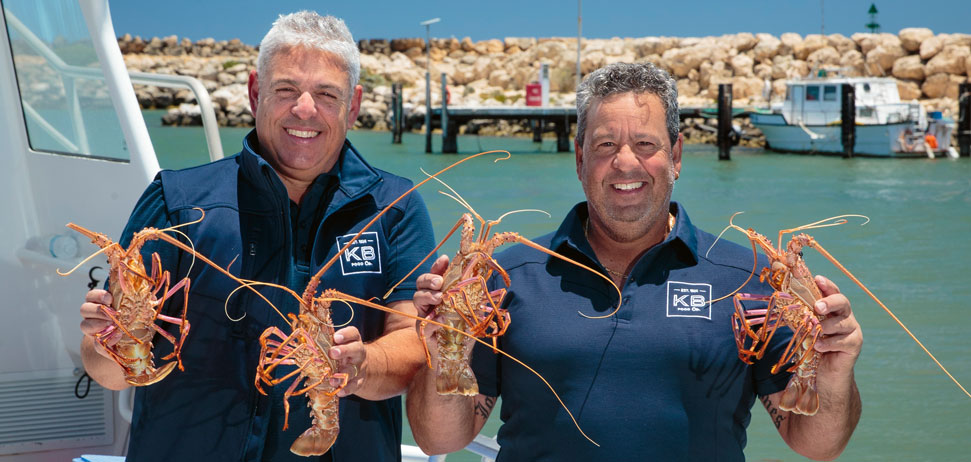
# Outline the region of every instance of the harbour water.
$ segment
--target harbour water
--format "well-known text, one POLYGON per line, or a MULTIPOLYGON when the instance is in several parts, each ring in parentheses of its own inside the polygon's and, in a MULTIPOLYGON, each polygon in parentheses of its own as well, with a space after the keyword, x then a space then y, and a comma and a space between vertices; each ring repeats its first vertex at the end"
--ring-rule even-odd
MULTIPOLYGON (((871 221, 862 227, 857 223, 810 231, 816 240, 868 286, 966 387, 971 386, 971 309, 971 263, 971 159, 876 159, 783 155, 742 148, 733 149, 731 162, 718 161, 714 145, 687 145, 673 199, 683 203, 695 224, 717 234, 735 211, 745 211, 734 223, 755 229, 775 240, 779 229, 793 227, 840 214, 865 214, 871 221)), ((878 305, 822 257, 808 249, 805 256, 811 269, 834 280, 848 297, 864 332, 864 348, 854 371, 863 401, 863 417, 841 461, 965 461, 971 453, 971 398, 966 397, 878 305)), ((529 212, 509 216, 499 228, 534 237, 555 229, 567 211, 583 198, 572 153, 555 153, 555 139, 534 143, 528 138, 466 137, 459 137, 459 152, 465 155, 492 149, 509 149, 514 157, 497 163, 480 158, 443 176, 483 217, 494 218, 511 209, 537 208, 547 210, 552 217, 529 212)), ((390 132, 350 132, 349 137, 374 166, 417 180, 425 178, 420 169, 432 172, 460 158, 454 155, 424 154, 424 135, 406 134, 402 145, 392 145, 390 132)), ((158 111, 146 111, 146 118, 163 167, 176 168, 206 161, 202 129, 159 127, 158 111)), ((745 454, 750 461, 805 461, 786 447, 759 405, 755 406, 745 454)), ((422 191, 440 239, 464 211, 454 200, 437 193, 440 187, 429 184, 422 191)), ((234 154, 246 129, 221 129, 224 151, 234 154)), ((494 435, 499 424, 497 410, 483 433, 494 435)), ((470 454, 449 455, 448 461, 479 460, 470 454)), ((652 392, 649 384, 625 399, 652 392)), ((725 237, 744 244, 741 234, 732 232, 725 237)), ((456 247, 453 242, 442 249, 451 255, 456 247)), ((434 150, 438 153, 441 139, 435 136, 434 150)), ((411 440, 406 424, 405 439, 411 440)))

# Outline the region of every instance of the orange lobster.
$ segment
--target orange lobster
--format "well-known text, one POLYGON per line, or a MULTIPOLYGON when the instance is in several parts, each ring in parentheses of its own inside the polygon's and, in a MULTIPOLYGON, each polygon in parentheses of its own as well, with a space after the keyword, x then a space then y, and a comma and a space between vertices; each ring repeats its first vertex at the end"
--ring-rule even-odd
MULTIPOLYGON (((494 250, 504 244, 517 242, 585 269, 609 282, 618 293, 618 310, 621 291, 609 278, 589 267, 541 246, 514 232, 499 232, 489 235, 493 226, 499 224, 504 217, 512 213, 527 211, 545 212, 537 210, 520 210, 506 213, 496 220, 487 222, 452 188, 435 178, 453 193, 442 193, 454 199, 470 212, 464 214, 442 240, 422 262, 432 256, 461 227, 459 250, 444 273, 442 289, 442 302, 434 308, 438 318, 452 329, 436 331, 439 356, 436 385, 438 394, 472 396, 478 395, 478 386, 469 364, 472 344, 465 337, 486 337, 492 339, 492 347, 495 351, 498 337, 504 334, 510 323, 509 313, 500 306, 507 291, 503 287, 490 292, 486 283, 495 271, 501 276, 506 287, 510 285, 509 275, 492 257, 494 250), (480 224, 480 231, 476 237, 473 214, 480 224)), ((616 310, 606 315, 593 317, 580 313, 584 318, 597 319, 610 317, 616 310)), ((428 346, 424 343, 428 367, 432 367, 428 346)), ((414 269, 386 293, 385 297, 414 271, 414 269)))
POLYGON ((324 290, 319 296, 315 296, 322 276, 355 241, 393 205, 429 180, 463 162, 482 155, 498 152, 510 153, 504 151, 490 151, 470 156, 454 163, 415 185, 373 218, 328 261, 321 268, 311 279, 302 296, 283 286, 249 281, 246 286, 261 285, 275 287, 288 292, 300 302, 298 315, 290 314, 286 318, 291 327, 291 333, 287 335, 276 327, 268 327, 260 337, 261 351, 255 380, 258 390, 265 395, 260 382, 272 386, 292 377, 297 377, 284 394, 285 406, 285 420, 283 430, 287 428, 289 409, 288 398, 306 393, 313 421, 311 427, 298 437, 291 447, 293 453, 305 456, 325 454, 336 440, 339 431, 337 394, 347 383, 350 378, 346 373, 337 373, 338 365, 328 356, 328 351, 334 344, 333 336, 334 330, 330 315, 330 302, 335 301, 351 302, 388 312, 398 314, 420 320, 424 319, 388 308, 332 289, 324 290), (275 379, 272 374, 279 365, 297 366, 294 371, 275 379), (330 384, 331 377, 337 379, 342 383, 336 387, 330 384))
POLYGON ((791 229, 779 231, 778 248, 774 247, 769 239, 751 229, 746 230, 730 222, 729 226, 746 234, 756 253, 759 248, 769 257, 770 266, 762 269, 759 280, 769 283, 775 291, 772 295, 733 294, 734 307, 733 328, 740 359, 750 364, 756 359, 762 358, 772 337, 780 325, 790 326, 794 334, 780 358, 771 368, 771 373, 776 373, 787 364, 793 363, 786 371, 795 372, 783 393, 780 402, 780 409, 803 415, 813 415, 819 410, 819 400, 816 388, 816 374, 820 357, 813 347, 822 332, 821 318, 812 308, 822 295, 803 259, 803 247, 814 248, 862 289, 896 321, 966 395, 971 395, 944 367, 893 313, 868 289, 809 235, 802 233, 793 236, 784 251, 782 247, 782 236, 804 230, 845 224, 850 217, 869 219, 861 215, 840 215, 791 229), (768 303, 767 308, 747 310, 742 306, 742 301, 759 301, 768 303), (757 330, 752 327, 762 325, 757 330))
POLYGON ((203 214, 198 220, 181 225, 163 229, 147 228, 135 233, 127 249, 112 241, 106 236, 71 223, 66 226, 93 240, 91 241, 102 249, 90 256, 66 273, 57 271, 59 275, 66 276, 100 253, 104 253, 108 258, 110 267, 109 286, 112 296, 112 307, 102 306, 102 310, 114 323, 95 335, 96 340, 116 363, 123 368, 126 382, 134 386, 144 386, 153 384, 163 379, 177 366, 184 371, 180 353, 190 329, 190 324, 186 319, 187 302, 190 282, 187 277, 170 287, 170 273, 162 269, 158 253, 152 253, 151 275, 147 273, 141 255, 141 248, 148 240, 161 239, 189 253, 234 279, 232 275, 188 246, 167 234, 171 231, 178 232, 176 228, 195 224, 203 219, 205 213, 199 209, 203 214), (153 361, 152 339, 157 332, 173 345, 173 351, 161 360, 177 359, 156 368, 153 361), (172 317, 161 314, 161 309, 165 302, 179 290, 183 291, 184 300, 181 317, 172 317), (156 320, 178 325, 180 334, 178 340, 156 324, 156 320))

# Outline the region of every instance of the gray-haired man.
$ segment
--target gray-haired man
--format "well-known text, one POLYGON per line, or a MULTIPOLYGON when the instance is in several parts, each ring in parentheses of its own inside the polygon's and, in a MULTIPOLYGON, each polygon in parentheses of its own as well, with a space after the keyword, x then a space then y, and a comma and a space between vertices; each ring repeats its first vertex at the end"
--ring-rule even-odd
MULTIPOLYGON (((134 231, 150 226, 161 228, 196 221, 199 207, 207 212, 203 221, 180 229, 193 240, 196 250, 225 265, 244 279, 280 284, 301 294, 310 279, 356 231, 412 185, 409 181, 371 167, 345 138, 358 113, 361 100, 358 49, 342 20, 301 12, 279 17, 261 44, 257 71, 250 75, 249 96, 257 127, 244 139, 242 152, 224 160, 181 171, 163 171, 142 195, 122 236, 124 246, 134 231)), ((401 393, 424 357, 408 318, 359 307, 352 313, 344 304, 334 303, 333 323, 343 327, 334 334, 335 346, 324 352, 337 361, 337 373, 349 375, 347 386, 340 392, 339 429, 310 416, 305 395, 292 399, 288 430, 284 433, 284 394, 292 380, 267 388, 271 396, 262 396, 254 386, 262 332, 272 325, 289 335, 287 321, 254 295, 241 292, 230 299, 229 314, 242 320, 230 321, 223 306, 235 284, 167 245, 145 246, 144 257, 158 250, 163 268, 172 272, 173 280, 191 277, 187 318, 192 325, 181 356, 186 371, 172 373, 158 383, 137 389, 128 461, 206 461, 309 460, 290 452, 324 454, 320 460, 400 460, 401 393), (300 437, 311 426, 327 427, 327 432, 300 437)), ((324 274, 319 287, 336 289, 365 299, 382 294, 434 247, 432 228, 422 198, 413 194, 369 229, 344 260, 324 274)), ((106 388, 127 388, 121 369, 93 337, 112 323, 100 306, 112 303, 110 293, 92 289, 81 307, 82 353, 87 372, 106 388)), ((412 313, 413 278, 385 300, 391 308, 412 313)), ((295 313, 298 304, 283 290, 264 287, 260 289, 281 311, 295 313)), ((176 297, 167 305, 168 312, 180 313, 181 297, 176 297)), ((156 340, 155 358, 165 356, 167 343, 156 340)), ((282 365, 274 374, 279 378, 293 369, 282 365)))
MULTIPOLYGON (((498 345, 544 375, 559 393, 583 429, 600 447, 586 441, 543 383, 524 368, 477 345, 472 360, 481 393, 474 397, 437 395, 434 370, 419 372, 408 391, 407 408, 415 439, 426 453, 451 452, 466 445, 481 429, 501 395, 503 424, 497 436, 501 447, 498 460, 744 460, 745 431, 755 399, 760 398, 783 438, 795 451, 813 458, 835 458, 844 448, 860 416, 860 400, 853 378, 853 366, 862 346, 862 335, 846 298, 826 278, 816 277, 825 297, 815 309, 824 316, 822 339, 814 346, 822 355, 818 370, 819 412, 811 417, 781 411, 779 403, 790 374, 769 372, 791 337, 791 331, 777 332, 763 359, 750 366, 739 360, 732 329, 732 299, 710 302, 744 284, 753 266, 752 250, 722 241, 706 254, 716 237, 693 226, 684 208, 670 199, 682 165, 676 85, 667 73, 650 64, 617 63, 589 74, 577 90, 578 128, 575 142, 577 173, 588 201, 575 206, 557 231, 535 241, 569 257, 604 271, 622 290, 621 308, 608 319, 587 319, 577 312, 609 314, 619 303, 611 287, 577 268, 520 244, 495 257, 512 281, 503 303, 513 321, 498 345)), ((425 315, 434 316, 433 306, 441 300, 442 273, 448 257, 440 257, 431 273, 420 276, 414 304, 425 315)), ((767 284, 746 284, 745 292, 772 293, 767 284)))

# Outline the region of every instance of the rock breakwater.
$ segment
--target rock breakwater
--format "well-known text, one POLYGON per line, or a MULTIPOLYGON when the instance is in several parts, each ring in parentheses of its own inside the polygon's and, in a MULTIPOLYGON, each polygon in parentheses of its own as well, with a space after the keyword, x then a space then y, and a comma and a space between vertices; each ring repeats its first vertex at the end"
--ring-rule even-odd
MULTIPOLYGON (((719 83, 733 83, 735 105, 767 104, 765 93, 773 101, 784 98, 786 79, 808 76, 817 69, 839 70, 845 76, 887 76, 896 79, 902 100, 921 100, 927 108, 957 117, 957 87, 971 76, 971 34, 936 34, 926 28, 906 28, 897 34, 809 35, 790 33, 778 35, 742 33, 715 37, 649 37, 582 40, 581 72, 585 74, 612 62, 654 62, 677 78, 680 104, 690 106, 713 105, 719 83)), ((550 64, 551 105, 573 105, 576 76, 576 38, 509 38, 474 42, 467 38, 432 39, 429 52, 433 84, 432 105, 440 104, 440 74, 446 73, 450 105, 471 106, 525 105, 525 85, 537 79, 541 63, 550 64)), ((249 71, 254 68, 258 49, 235 40, 227 41, 178 39, 174 36, 145 40, 127 35, 118 39, 128 67, 137 71, 189 75, 200 79, 212 96, 221 125, 253 125, 245 89, 249 71)), ((387 130, 390 124, 391 82, 403 83, 407 129, 422 129, 425 108, 424 75, 426 63, 425 39, 419 38, 360 40, 362 84, 366 89, 357 128, 387 130)), ((200 123, 193 97, 189 91, 150 87, 135 87, 143 108, 169 108, 166 124, 200 123)), ((462 132, 531 133, 526 124, 479 121, 462 128, 462 132)), ((694 139, 705 139, 702 129, 694 139)), ((702 122, 688 121, 689 128, 702 122)))

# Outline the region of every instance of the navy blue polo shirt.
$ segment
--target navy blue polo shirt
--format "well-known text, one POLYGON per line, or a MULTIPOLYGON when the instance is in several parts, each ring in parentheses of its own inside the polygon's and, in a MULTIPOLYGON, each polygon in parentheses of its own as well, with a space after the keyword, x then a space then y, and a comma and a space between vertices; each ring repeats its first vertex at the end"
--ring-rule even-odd
MULTIPOLYGON (((792 334, 780 328, 763 360, 751 366, 739 360, 731 324, 734 308, 731 298, 711 304, 710 300, 725 295, 742 285, 753 269, 753 250, 722 240, 706 255, 716 237, 693 226, 683 208, 672 202, 671 211, 678 219, 670 235, 639 258, 622 290, 621 309, 607 319, 586 319, 578 313, 594 316, 609 313, 617 304, 617 292, 604 280, 583 269, 519 244, 497 255, 497 261, 508 273, 512 283, 503 304, 511 315, 511 325, 499 341, 500 347, 540 372, 551 383, 584 430, 600 447, 584 439, 547 387, 531 372, 477 344, 472 361, 482 395, 502 396, 499 461, 574 460, 744 460, 745 432, 756 395, 767 395, 783 390, 791 374, 768 372, 792 334)), ((574 207, 556 232, 537 239, 537 243, 596 268, 601 268, 582 230, 588 214, 585 202, 574 207)), ((755 278, 742 291, 757 294, 770 294, 772 289, 755 278)))
MULTIPOLYGON (((155 385, 137 389, 128 458, 135 461, 201 460, 213 461, 305 460, 400 460, 401 424, 400 396, 375 402, 352 396, 340 399, 340 433, 330 453, 320 458, 303 458, 288 452, 293 440, 311 425, 306 396, 290 398, 289 430, 282 432, 283 394, 290 382, 264 388, 271 396, 259 395, 253 385, 260 348, 258 337, 270 325, 289 333, 289 326, 270 306, 246 291, 237 292, 224 307, 227 297, 237 284, 168 244, 151 241, 142 250, 147 263, 153 250, 160 254, 163 269, 171 271, 173 283, 188 274, 191 279, 187 317, 192 326, 183 349, 184 372, 177 370, 155 385)), ((149 226, 162 228, 199 219, 198 206, 207 212, 202 222, 181 227, 201 254, 205 254, 241 278, 284 285, 301 295, 309 279, 368 221, 411 186, 411 181, 371 167, 348 141, 334 169, 316 179, 299 205, 293 203, 272 167, 260 156, 255 130, 245 138, 241 153, 212 163, 179 171, 162 171, 139 200, 120 241, 126 246, 133 232, 149 226)), ((366 299, 380 296, 424 258, 435 245, 428 213, 419 194, 413 192, 375 223, 322 278, 319 289, 331 288, 366 299)), ((337 303, 332 305, 334 325, 356 325, 366 343, 383 334, 386 313, 368 308, 337 303)), ((297 303, 287 292, 269 287, 258 288, 284 313, 297 311, 297 303)), ((417 275, 428 271, 428 261, 382 303, 412 299, 417 275)), ((156 336, 154 355, 157 360, 171 351, 171 345, 156 336)), ((182 296, 175 296, 165 307, 166 315, 180 315, 182 296)), ((161 323, 177 336, 177 328, 161 323)))

